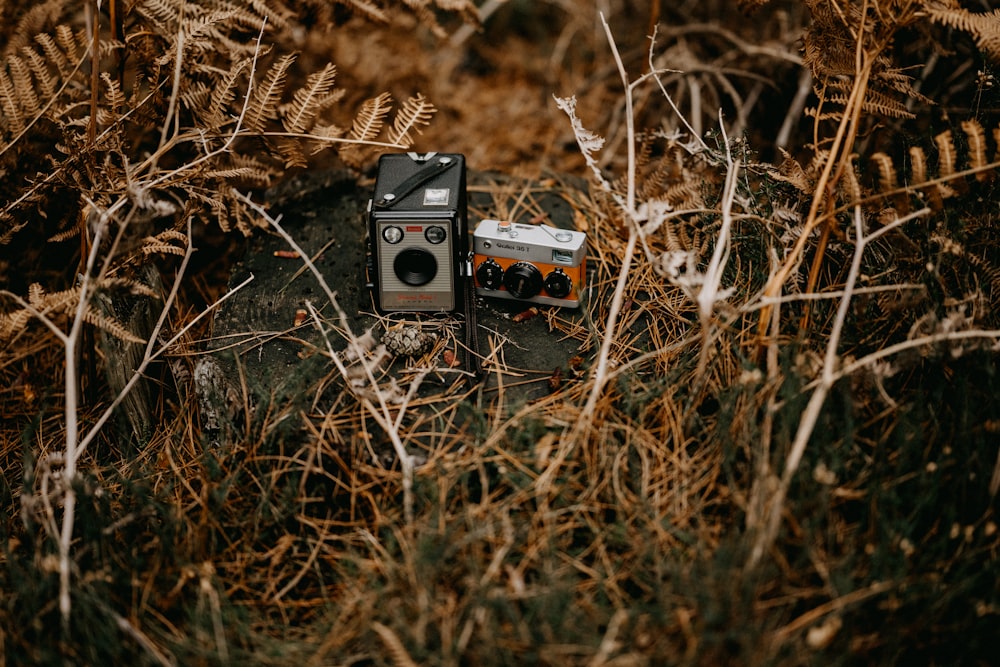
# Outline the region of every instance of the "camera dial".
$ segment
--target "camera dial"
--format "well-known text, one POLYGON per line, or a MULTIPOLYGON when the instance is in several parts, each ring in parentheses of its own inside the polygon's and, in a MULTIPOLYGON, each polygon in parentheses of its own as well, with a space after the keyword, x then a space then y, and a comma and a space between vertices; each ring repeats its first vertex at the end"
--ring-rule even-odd
POLYGON ((535 296, 540 292, 543 285, 543 278, 541 272, 534 265, 527 262, 517 262, 507 269, 503 276, 503 285, 512 296, 519 299, 529 299, 535 296))
POLYGON ((504 272, 500 264, 491 258, 479 264, 476 270, 476 278, 480 286, 492 290, 497 290, 502 286, 503 276, 504 272))
POLYGON ((566 298, 572 291, 572 279, 562 269, 557 267, 554 271, 550 272, 545 278, 544 284, 545 290, 550 296, 557 298, 566 298))

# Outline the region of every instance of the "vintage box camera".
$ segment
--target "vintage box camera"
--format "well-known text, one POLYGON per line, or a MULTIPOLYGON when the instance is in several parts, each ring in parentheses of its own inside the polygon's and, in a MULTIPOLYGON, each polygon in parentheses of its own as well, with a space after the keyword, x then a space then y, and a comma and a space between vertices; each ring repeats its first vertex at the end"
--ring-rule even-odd
POLYGON ((581 232, 560 229, 545 225, 531 225, 486 219, 478 224, 473 236, 473 268, 477 294, 557 306, 578 307, 585 283, 586 235, 581 232))
POLYGON ((463 155, 436 153, 383 154, 380 158, 373 197, 369 206, 368 230, 370 253, 369 280, 376 308, 382 311, 448 312, 462 308, 462 268, 468 255, 465 161, 463 155))

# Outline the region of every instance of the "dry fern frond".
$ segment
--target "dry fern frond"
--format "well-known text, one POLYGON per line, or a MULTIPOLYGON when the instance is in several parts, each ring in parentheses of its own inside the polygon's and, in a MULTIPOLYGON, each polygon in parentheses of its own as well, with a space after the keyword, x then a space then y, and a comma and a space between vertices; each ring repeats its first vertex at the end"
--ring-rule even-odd
POLYGON ((281 109, 283 126, 289 133, 304 133, 309 131, 314 123, 317 115, 329 98, 336 75, 336 67, 332 64, 328 64, 321 70, 309 75, 305 86, 295 91, 292 102, 281 109))
POLYGON ((48 62, 58 70, 60 78, 64 79, 69 78, 75 67, 75 61, 80 57, 87 47, 88 41, 87 37, 83 32, 79 33, 78 41, 74 40, 72 30, 66 26, 62 25, 57 28, 55 40, 49 33, 41 33, 35 36, 35 40, 41 48, 48 62))
POLYGON ((48 238, 46 242, 53 243, 57 243, 65 241, 78 236, 80 232, 80 226, 73 225, 64 230, 53 235, 48 238))
POLYGON ((4 113, 0 118, 3 122, 1 128, 13 134, 19 134, 25 129, 27 122, 27 117, 22 108, 21 96, 19 96, 16 88, 4 68, 0 68, 0 107, 4 113))
POLYGON ((863 193, 858 176, 857 168, 855 160, 857 155, 851 155, 844 171, 844 176, 841 184, 842 196, 849 205, 862 200, 863 193))
MULTIPOLYGON (((334 124, 316 124, 310 134, 317 139, 328 139, 335 140, 343 137, 346 130, 338 125, 334 124)), ((316 154, 329 147, 333 142, 315 140, 313 145, 312 154, 316 154)), ((341 148, 341 151, 353 148, 353 145, 347 145, 341 148)))
POLYGON ((40 55, 37 50, 29 46, 25 46, 20 52, 27 62, 35 79, 35 83, 42 99, 49 100, 53 98, 56 92, 58 85, 57 80, 52 75, 51 71, 45 58, 40 55))
MULTIPOLYGON (((385 118, 392 109, 393 99, 389 93, 385 92, 366 100, 354 118, 348 138, 354 142, 372 141, 382 132, 385 122, 385 118)), ((345 163, 356 168, 360 166, 366 158, 369 152, 361 150, 361 145, 357 143, 350 143, 341 148, 340 155, 345 163)))
POLYGON ((388 136, 390 142, 406 147, 412 145, 413 141, 410 135, 411 131, 420 132, 419 126, 429 124, 430 120, 437 110, 421 93, 409 98, 403 104, 396 116, 392 127, 389 131, 388 136))
POLYGON ((412 659, 396 633, 390 628, 378 622, 373 622, 372 627, 381 639, 385 647, 387 654, 392 658, 393 664, 397 667, 417 667, 417 663, 412 659))
POLYGON ((278 173, 272 165, 251 156, 236 154, 230 154, 225 162, 220 162, 217 167, 205 171, 205 177, 210 180, 215 179, 238 182, 256 187, 267 187, 278 173))
POLYGON ((871 160, 876 166, 878 173, 878 187, 883 191, 887 192, 896 189, 898 182, 896 171, 892 160, 885 152, 877 152, 871 156, 871 160))
POLYGON ((811 195, 815 185, 815 177, 808 174, 799 162, 785 149, 778 147, 783 159, 777 169, 770 169, 769 174, 776 180, 790 184, 801 193, 807 195, 811 195))
POLYGON ((108 277, 101 280, 100 284, 103 291, 111 291, 112 289, 139 296, 144 296, 150 298, 160 298, 160 296, 153 287, 133 278, 113 277, 108 277))
MULTIPOLYGON (((866 95, 862 106, 863 110, 889 118, 904 119, 913 119, 917 116, 907 108, 906 103, 874 88, 866 95)), ((913 99, 919 98, 915 90, 906 93, 908 98, 913 99)))
POLYGON ((823 106, 809 110, 808 115, 820 116, 819 120, 839 120, 843 114, 837 109, 844 107, 860 76, 866 77, 861 110, 891 118, 913 118, 915 114, 906 106, 910 100, 928 104, 933 102, 914 87, 914 79, 895 63, 892 46, 894 37, 898 31, 919 21, 916 3, 905 3, 863 12, 861 2, 828 2, 824 0, 807 0, 806 4, 812 15, 812 20, 803 38, 803 61, 813 74, 815 91, 823 106), (858 61, 859 47, 864 56, 858 61))
POLYGON ((926 155, 923 149, 918 146, 911 146, 908 151, 910 160, 910 182, 915 185, 923 183, 928 180, 928 173, 926 155))
POLYGON ((11 55, 6 61, 23 110, 26 116, 34 116, 38 114, 42 106, 36 93, 31 70, 22 58, 16 55, 11 55))
POLYGON ((244 122, 245 126, 252 131, 264 132, 267 122, 278 118, 279 112, 279 104, 286 84, 288 69, 296 58, 296 54, 288 54, 281 57, 272 64, 262 81, 255 89, 244 122))
MULTIPOLYGON (((80 286, 48 294, 39 283, 33 283, 28 289, 28 302, 31 308, 22 308, 0 315, 0 341, 8 341, 22 332, 36 316, 35 311, 51 319, 68 318, 76 312, 79 301, 83 296, 80 286)), ((101 314, 88 303, 84 305, 83 316, 84 321, 125 341, 144 344, 146 341, 132 334, 122 323, 112 316, 101 314)), ((99 289, 106 286, 115 286, 115 284, 102 280, 98 285, 99 289)))
POLYGON ((232 120, 231 116, 227 113, 237 94, 243 73, 250 67, 250 59, 246 58, 233 63, 229 71, 215 87, 208 108, 205 120, 208 126, 217 129, 222 127, 232 120))
MULTIPOLYGON (((32 6, 17 19, 17 24, 9 33, 9 39, 4 50, 4 55, 8 56, 21 50, 28 45, 34 35, 49 30, 62 19, 70 3, 66 0, 46 0, 32 6)), ((5 20, 10 20, 5 15, 5 20)))
POLYGON ((995 9, 991 12, 985 13, 975 13, 950 3, 945 6, 941 3, 925 2, 924 10, 931 21, 969 34, 975 41, 978 47, 993 61, 1000 61, 1000 9, 995 9))
POLYGON ((938 211, 942 209, 944 199, 954 195, 954 190, 938 182, 925 187, 919 187, 930 179, 930 174, 925 151, 919 146, 911 146, 908 151, 910 164, 910 183, 912 187, 917 188, 924 192, 928 203, 933 210, 938 211))
POLYGON ((705 204, 700 182, 694 180, 690 180, 674 184, 668 187, 664 195, 665 201, 672 207, 676 209, 694 209, 703 207, 705 204))
POLYGON ((940 177, 948 177, 954 174, 956 170, 957 158, 953 137, 951 130, 945 130, 934 137, 934 141, 938 151, 938 172, 940 177))
POLYGON ((84 309, 83 320, 87 323, 123 341, 138 344, 146 344, 146 340, 135 335, 123 324, 114 317, 100 313, 89 305, 84 309))
POLYGON ((107 72, 102 72, 100 76, 106 88, 106 101, 107 105, 116 116, 120 114, 126 106, 127 99, 118 82, 111 77, 107 72))
POLYGON ((71 75, 87 48, 88 40, 84 32, 74 32, 68 25, 58 25, 52 34, 44 33, 33 36, 42 53, 28 44, 15 53, 9 52, 0 67, 0 129, 14 135, 20 135, 30 123, 34 122, 48 104, 47 116, 57 122, 64 122, 64 106, 52 104, 60 82, 71 75), (58 75, 53 75, 52 69, 57 71, 58 75))
POLYGON ((84 29, 74 31, 72 27, 66 24, 59 24, 55 30, 55 37, 60 49, 70 58, 77 54, 81 55, 90 48, 90 35, 84 29))
POLYGON ((199 115, 202 110, 209 109, 213 102, 213 98, 218 90, 218 86, 209 86, 207 83, 199 81, 192 81, 179 95, 179 99, 183 107, 199 115))
POLYGON ((1000 293, 1000 266, 996 265, 985 258, 972 253, 964 253, 963 257, 982 277, 985 282, 989 284, 992 295, 995 299, 1000 293))
MULTIPOLYGON (((981 124, 974 119, 961 121, 960 125, 967 138, 968 145, 969 167, 975 169, 984 169, 988 163, 985 131, 981 124)), ((993 176, 991 171, 981 171, 976 174, 976 179, 982 182, 988 181, 993 176)))
POLYGON ((350 11, 371 21, 379 23, 389 23, 389 16, 382 8, 367 0, 336 0, 336 4, 346 7, 350 11))
POLYGON ((441 38, 446 37, 446 32, 437 19, 431 0, 403 0, 404 4, 411 10, 418 20, 432 31, 436 37, 441 38))
POLYGON ((348 136, 352 140, 361 142, 374 140, 383 129, 385 116, 392 110, 392 98, 389 93, 385 92, 365 101, 352 124, 352 128, 348 136))
POLYGON ((143 240, 140 252, 145 256, 156 254, 170 254, 182 256, 186 253, 186 248, 174 244, 177 243, 187 244, 187 238, 186 234, 173 230, 168 229, 155 236, 147 237, 143 240))
POLYGON ((145 255, 163 255, 170 254, 184 257, 185 249, 165 243, 158 243, 152 238, 147 238, 141 248, 141 252, 145 255))
MULTIPOLYGON (((908 110, 904 102, 876 90, 869 90, 862 104, 863 110, 890 118, 901 118, 912 119, 917 116, 908 110)), ((836 94, 825 97, 825 102, 839 106, 845 106, 848 100, 848 94, 836 94)))

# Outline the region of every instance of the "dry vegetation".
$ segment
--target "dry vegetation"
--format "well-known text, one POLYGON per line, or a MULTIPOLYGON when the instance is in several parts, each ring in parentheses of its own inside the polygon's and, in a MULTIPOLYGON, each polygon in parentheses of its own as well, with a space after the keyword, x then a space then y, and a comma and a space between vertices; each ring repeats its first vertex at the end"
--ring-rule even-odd
MULTIPOLYGON (((985 2, 950 0, 759 0, 662 3, 568 0, 117 1, 0 2, 0 249, 0 456, 3 460, 0 643, 9 664, 538 664, 569 665, 883 663, 990 663, 1000 616, 996 496, 1000 482, 1000 347, 998 219, 1000 13, 985 2), (334 369, 302 431, 289 429, 285 405, 260 405, 232 447, 213 448, 195 409, 192 368, 242 236, 274 225, 261 203, 265 188, 304 170, 348 166, 365 184, 375 155, 412 145, 466 153, 472 167, 543 180, 556 171, 590 179, 589 188, 565 192, 590 238, 596 288, 609 296, 588 304, 590 327, 572 329, 553 312, 549 321, 579 341, 581 361, 546 398, 521 407, 478 401, 468 392, 394 403, 375 382, 349 383, 334 369), (372 443, 390 441, 401 455, 384 461, 367 455, 372 443)), ((350 360, 330 353, 346 378, 350 360)), ((492 348, 486 371, 503 370, 492 348)))

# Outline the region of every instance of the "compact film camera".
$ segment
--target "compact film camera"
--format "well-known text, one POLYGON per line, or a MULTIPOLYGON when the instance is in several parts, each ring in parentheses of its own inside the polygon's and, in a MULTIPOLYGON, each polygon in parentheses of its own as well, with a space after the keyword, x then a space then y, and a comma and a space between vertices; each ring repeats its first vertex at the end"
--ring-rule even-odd
POLYGON ((473 236, 473 262, 476 291, 479 295, 526 301, 547 305, 577 307, 585 284, 586 236, 583 232, 566 230, 544 225, 531 225, 486 219, 478 224, 473 236))
POLYGON ((462 274, 468 255, 465 159, 461 154, 426 153, 384 154, 379 161, 373 198, 369 204, 368 229, 370 255, 369 280, 376 308, 382 311, 451 312, 462 308, 462 274))

